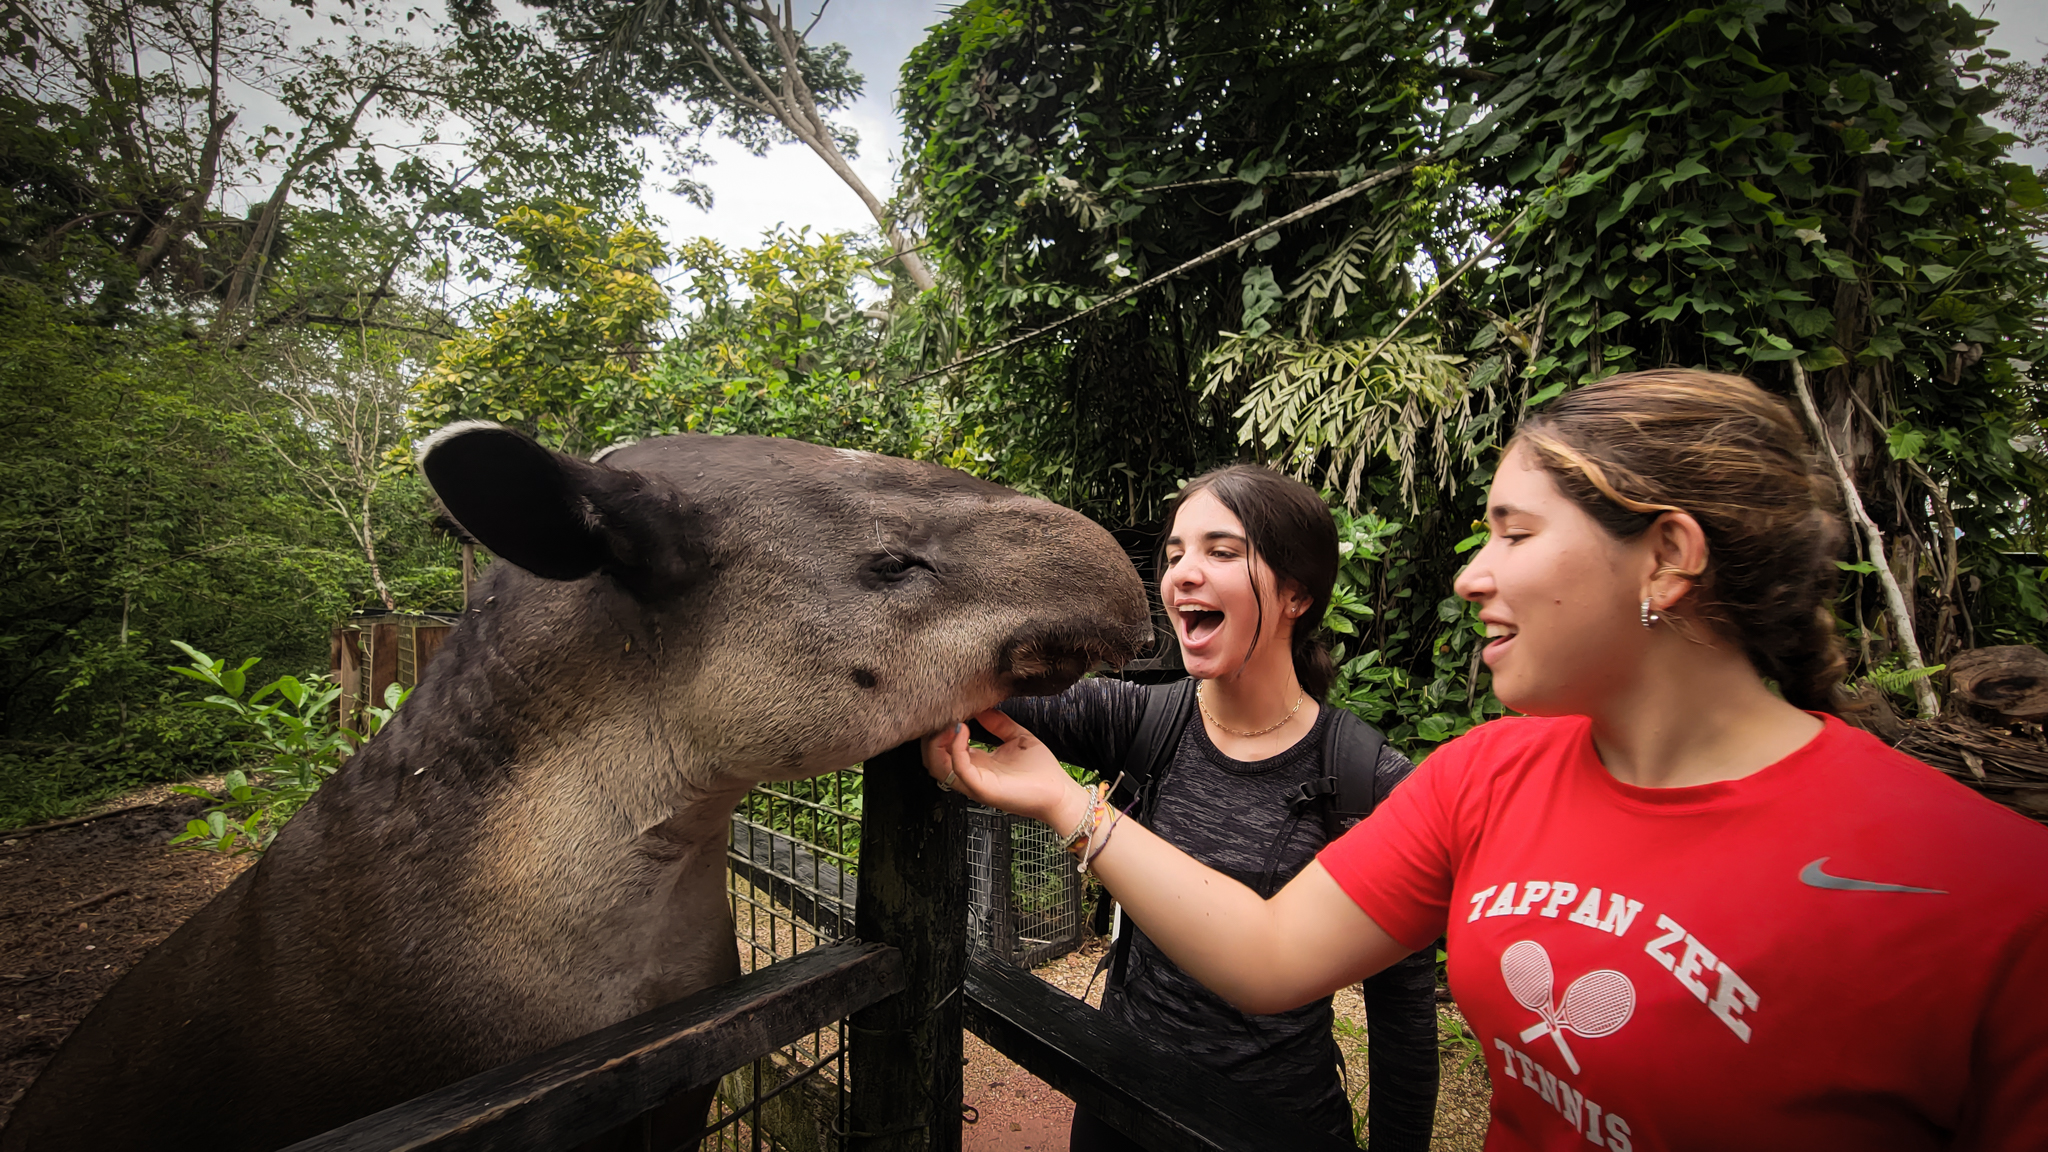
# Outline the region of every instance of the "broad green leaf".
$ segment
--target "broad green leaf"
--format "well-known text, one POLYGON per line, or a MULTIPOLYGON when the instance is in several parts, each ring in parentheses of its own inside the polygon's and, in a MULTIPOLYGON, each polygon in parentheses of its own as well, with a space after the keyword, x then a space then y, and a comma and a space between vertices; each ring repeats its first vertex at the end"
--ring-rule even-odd
POLYGON ((1846 363, 1849 358, 1839 349, 1831 345, 1805 354, 1799 357, 1801 365, 1810 373, 1819 373, 1846 363))

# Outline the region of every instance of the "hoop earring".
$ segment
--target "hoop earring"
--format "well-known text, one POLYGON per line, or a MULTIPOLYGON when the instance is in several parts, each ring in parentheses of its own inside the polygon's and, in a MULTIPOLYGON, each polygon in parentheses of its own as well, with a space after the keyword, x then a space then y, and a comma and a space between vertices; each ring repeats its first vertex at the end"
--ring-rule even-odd
POLYGON ((1652 611, 1650 598, 1646 597, 1641 602, 1640 622, 1643 628, 1651 629, 1662 620, 1661 614, 1652 611))

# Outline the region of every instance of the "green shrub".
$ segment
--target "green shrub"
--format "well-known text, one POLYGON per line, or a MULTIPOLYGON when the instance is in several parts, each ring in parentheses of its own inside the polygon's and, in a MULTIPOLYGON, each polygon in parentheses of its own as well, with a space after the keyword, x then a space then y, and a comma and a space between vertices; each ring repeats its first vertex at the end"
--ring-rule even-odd
POLYGON ((376 733, 410 693, 394 684, 386 689, 384 706, 366 708, 366 731, 359 733, 338 724, 335 705, 341 690, 321 677, 309 677, 311 684, 289 674, 253 690, 247 672, 262 658, 250 657, 234 668, 188 645, 172 641, 190 660, 190 665, 169 670, 217 690, 190 705, 222 717, 239 738, 230 742, 263 764, 252 772, 236 769, 226 774, 220 795, 194 785, 178 785, 172 790, 213 801, 203 818, 192 820, 171 844, 228 853, 267 848, 290 817, 303 806, 356 748, 376 733))

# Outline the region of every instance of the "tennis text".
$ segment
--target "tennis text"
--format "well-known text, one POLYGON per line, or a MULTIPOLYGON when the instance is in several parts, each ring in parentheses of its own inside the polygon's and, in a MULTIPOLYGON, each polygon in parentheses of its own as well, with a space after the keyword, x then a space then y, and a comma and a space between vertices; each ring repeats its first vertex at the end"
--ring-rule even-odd
POLYGON ((1609 1149, 1613 1152, 1631 1152, 1630 1127, 1622 1117, 1607 1111, 1528 1055, 1497 1037, 1493 1043, 1502 1055, 1502 1067, 1508 1079, 1517 1080, 1551 1106, 1593 1145, 1609 1149))

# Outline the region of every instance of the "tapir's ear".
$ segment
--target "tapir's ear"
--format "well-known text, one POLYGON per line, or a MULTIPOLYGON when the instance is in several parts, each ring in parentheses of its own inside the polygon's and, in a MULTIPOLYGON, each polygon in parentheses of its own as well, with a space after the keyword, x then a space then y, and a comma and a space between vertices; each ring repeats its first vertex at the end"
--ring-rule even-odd
POLYGON ((551 451, 516 431, 485 422, 464 422, 440 430, 419 445, 421 471, 450 516, 471 537, 503 559, 535 575, 557 580, 577 579, 604 570, 641 591, 686 580, 699 567, 690 542, 690 516, 677 494, 635 472, 608 467, 551 451))

